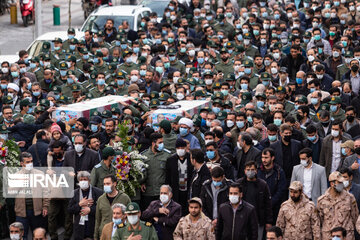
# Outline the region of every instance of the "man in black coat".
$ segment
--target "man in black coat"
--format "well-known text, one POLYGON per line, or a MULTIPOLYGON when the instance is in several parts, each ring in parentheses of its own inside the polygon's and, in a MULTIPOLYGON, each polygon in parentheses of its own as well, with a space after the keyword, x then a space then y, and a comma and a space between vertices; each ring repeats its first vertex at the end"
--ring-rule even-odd
POLYGON ((163 185, 160 189, 160 200, 156 200, 151 202, 147 209, 142 213, 141 219, 149 222, 153 222, 158 235, 159 240, 173 240, 173 233, 181 217, 181 206, 172 199, 172 188, 168 185, 163 185))
POLYGON ((289 186, 293 168, 293 166, 300 164, 299 151, 303 148, 301 142, 296 140, 292 139, 292 130, 291 126, 285 123, 280 126, 280 134, 281 138, 270 146, 275 152, 275 162, 283 168, 287 181, 287 186, 289 186))
POLYGON ((78 179, 80 188, 75 189, 74 193, 74 197, 70 201, 68 207, 68 212, 74 215, 73 229, 74 231, 74 240, 80 240, 89 238, 93 238, 94 233, 95 223, 96 204, 98 199, 103 193, 101 189, 94 187, 90 185, 90 174, 86 171, 79 171, 77 178, 78 179), (85 216, 87 216, 87 220, 85 220, 85 216))
POLYGON ((263 180, 257 177, 257 169, 256 164, 253 160, 245 164, 245 174, 246 176, 242 178, 237 181, 242 187, 243 193, 243 199, 255 207, 259 224, 258 229, 259 236, 262 236, 264 231, 272 226, 273 218, 272 210, 271 195, 267 183, 263 180))
POLYGON ((242 199, 242 195, 243 193, 241 185, 233 182, 229 189, 229 202, 224 203, 220 205, 217 224, 216 225, 216 240, 239 239, 258 240, 258 225, 255 207, 250 204, 242 199))
POLYGON ((165 183, 169 185, 172 189, 172 199, 181 205, 183 216, 187 214, 188 210, 188 199, 189 191, 191 187, 191 181, 194 168, 190 160, 190 153, 186 152, 186 143, 183 139, 179 138, 176 142, 176 153, 169 157, 166 162, 166 176, 165 183), (180 187, 180 182, 183 183, 180 187))
POLYGON ((75 136, 74 143, 74 147, 75 149, 65 152, 63 166, 66 167, 73 167, 76 173, 80 171, 86 171, 91 172, 91 171, 95 165, 99 163, 99 158, 98 153, 86 147, 86 136, 82 134, 80 134, 75 136))
POLYGON ((214 221, 212 223, 216 223, 218 216, 218 210, 221 204, 228 201, 228 195, 229 187, 232 182, 227 180, 225 177, 224 171, 221 167, 217 166, 211 170, 211 175, 212 179, 205 181, 202 187, 200 195, 203 205, 202 209, 204 214, 214 221))
POLYGON ((117 31, 115 27, 114 26, 114 20, 112 19, 108 19, 104 27, 104 34, 105 36, 104 41, 109 43, 109 44, 116 39, 117 31))
POLYGON ((47 139, 46 132, 43 130, 41 130, 36 133, 36 137, 37 141, 35 144, 31 145, 27 151, 32 154, 33 158, 34 166, 39 167, 46 167, 47 165, 47 159, 49 140, 47 139))
POLYGON ((200 149, 192 149, 191 151, 190 160, 191 158, 191 163, 194 167, 194 169, 190 183, 191 184, 189 194, 189 198, 187 199, 190 199, 194 197, 200 197, 201 188, 203 184, 206 180, 211 179, 211 175, 210 172, 205 163, 205 159, 204 154, 200 149))

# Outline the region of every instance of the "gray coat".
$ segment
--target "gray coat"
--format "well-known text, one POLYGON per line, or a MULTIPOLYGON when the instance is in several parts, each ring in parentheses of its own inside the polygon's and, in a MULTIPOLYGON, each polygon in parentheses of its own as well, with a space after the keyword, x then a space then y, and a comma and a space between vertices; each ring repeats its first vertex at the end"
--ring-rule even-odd
MULTIPOLYGON (((311 196, 312 200, 315 204, 316 206, 318 197, 319 197, 324 194, 328 187, 327 186, 327 181, 325 168, 315 163, 312 163, 312 175, 311 179, 312 185, 311 196)), ((294 166, 291 178, 291 182, 295 181, 299 181, 304 184, 304 167, 300 164, 295 166, 294 166)))
POLYGON ((348 168, 352 171, 353 175, 353 180, 351 181, 357 184, 360 184, 360 178, 359 169, 355 170, 351 169, 351 165, 356 161, 357 161, 357 154, 353 154, 353 155, 346 157, 343 164, 343 167, 348 168))

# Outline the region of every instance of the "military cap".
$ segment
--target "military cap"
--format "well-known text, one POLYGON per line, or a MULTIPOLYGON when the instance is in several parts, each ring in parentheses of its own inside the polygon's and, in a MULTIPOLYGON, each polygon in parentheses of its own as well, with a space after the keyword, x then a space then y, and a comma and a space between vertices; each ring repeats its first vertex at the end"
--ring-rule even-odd
POLYGON ((200 115, 198 114, 194 114, 192 118, 193 122, 194 125, 198 127, 202 126, 201 125, 202 119, 200 115))
POLYGON ((102 110, 101 116, 104 118, 111 118, 112 116, 112 112, 109 110, 104 110, 103 112, 102 110))
POLYGON ((258 93, 254 96, 257 98, 260 97, 266 99, 267 99, 266 95, 263 93, 258 93))
POLYGON ((100 37, 105 36, 104 32, 103 31, 99 31, 96 33, 98 37, 99 35, 100 37))
POLYGON ((225 47, 221 48, 219 52, 221 53, 225 53, 223 52, 227 53, 228 52, 227 48, 223 48, 225 47))
POLYGON ((81 39, 79 40, 78 41, 80 45, 85 45, 86 43, 87 42, 83 39, 81 39))
POLYGON ((127 44, 128 43, 126 39, 127 38, 120 38, 120 43, 123 44, 127 44))
POLYGON ((44 61, 49 60, 51 60, 51 58, 49 54, 45 54, 43 57, 43 59, 44 61))
MULTIPOLYGON (((91 115, 91 112, 90 114, 91 116, 89 122, 91 124, 98 124, 102 123, 102 118, 98 115, 91 115)), ((99 114, 99 112, 95 110, 92 114, 99 114)))
POLYGON ((121 113, 120 109, 116 107, 112 107, 111 110, 112 113, 115 113, 120 114, 121 113))
POLYGON ((226 48, 233 48, 234 46, 233 42, 230 42, 230 41, 226 43, 226 48))
POLYGON ((182 117, 183 116, 176 116, 178 117, 174 118, 175 119, 170 122, 172 123, 176 123, 177 124, 182 117))
POLYGON ((260 76, 261 79, 264 80, 271 80, 271 78, 270 74, 266 72, 262 72, 260 76))
POLYGON ((325 104, 321 104, 320 109, 323 110, 329 111, 330 107, 331 106, 327 103, 323 103, 325 104))
POLYGON ((0 124, 0 133, 4 134, 9 133, 11 132, 9 130, 8 132, 7 126, 4 124, 0 124))
POLYGON ((244 66, 247 67, 253 67, 253 62, 250 60, 245 60, 244 62, 244 66))
POLYGON ((20 107, 27 106, 32 106, 33 105, 30 101, 29 99, 24 99, 20 101, 20 107))
POLYGON ((168 93, 164 92, 165 93, 161 93, 159 96, 159 101, 167 101, 170 96, 168 93))
POLYGON ((201 86, 205 86, 206 85, 204 80, 203 79, 199 79, 196 83, 196 85, 201 86))
POLYGON ((152 91, 150 94, 150 98, 153 99, 158 99, 159 97, 159 93, 155 91, 152 91))
POLYGON ((68 70, 67 73, 67 75, 75 75, 75 71, 71 70, 68 70))
POLYGON ((207 44, 209 47, 217 47, 216 43, 213 41, 208 41, 207 44))
POLYGON ((36 62, 40 62, 40 60, 38 56, 34 57, 31 59, 31 62, 36 63, 36 62))
POLYGON ((199 112, 201 113, 201 112, 205 111, 210 112, 211 111, 210 107, 204 107, 202 108, 201 108, 199 112))
POLYGON ((212 76, 215 74, 211 71, 205 71, 203 74, 204 78, 206 76, 212 76))
POLYGON ((176 54, 176 50, 174 48, 170 48, 168 51, 168 55, 171 56, 177 55, 176 54))
POLYGON ((103 53, 101 51, 97 51, 95 55, 97 57, 103 57, 103 53))
POLYGON ((70 38, 69 43, 74 45, 79 43, 79 41, 75 38, 72 39, 71 40, 70 38))
POLYGON ((152 99, 150 102, 149 106, 150 108, 159 106, 160 105, 160 101, 157 99, 152 99))
POLYGON ((88 52, 87 48, 81 48, 80 51, 81 54, 88 54, 88 52))
POLYGON ((43 106, 39 105, 35 107, 34 111, 35 113, 44 112, 45 110, 45 108, 43 106))
POLYGON ((298 102, 307 104, 308 102, 308 100, 306 96, 302 95, 294 102, 298 102))
POLYGON ((282 73, 280 72, 284 73, 287 73, 287 67, 281 67, 279 72, 282 73))
POLYGON ((289 187, 290 190, 298 191, 303 189, 303 184, 299 181, 295 181, 291 182, 291 183, 289 187))
POLYGON ((249 103, 252 99, 252 94, 249 92, 244 92, 243 94, 242 92, 241 100, 242 98, 241 104, 245 105, 245 104, 249 103))
POLYGON ((195 67, 191 67, 189 70, 189 74, 191 74, 191 75, 196 72, 197 72, 197 69, 195 67))
POLYGON ((239 53, 241 53, 245 51, 245 49, 242 45, 238 45, 236 48, 236 51, 239 53))
POLYGON ((310 37, 308 38, 312 37, 311 32, 310 31, 306 31, 304 35, 304 37, 310 37))
POLYGON ((55 42, 62 43, 63 42, 61 38, 57 37, 52 41, 55 42))
POLYGON ((90 112, 90 116, 99 116, 100 118, 101 115, 99 111, 95 110, 95 111, 90 112))
POLYGON ((159 125, 159 127, 163 128, 164 130, 168 132, 171 131, 171 125, 170 121, 169 121, 165 119, 166 120, 162 120, 159 125))
POLYGON ((59 64, 59 69, 62 70, 67 70, 68 68, 68 66, 65 61, 61 61, 59 64))
POLYGON ((350 58, 351 57, 352 59, 353 55, 353 52, 351 51, 345 51, 344 57, 346 58, 350 58))
POLYGON ((162 80, 160 83, 160 88, 167 87, 165 86, 170 86, 170 83, 166 80, 162 80))
POLYGON ((138 204, 135 202, 131 202, 127 205, 125 213, 127 214, 131 214, 140 212, 140 208, 138 204))
POLYGON ((243 35, 244 39, 251 39, 251 34, 250 33, 246 33, 243 35))
POLYGON ((40 103, 40 105, 46 108, 50 107, 50 101, 46 99, 41 99, 39 103, 40 103))
POLYGON ((235 81, 235 75, 232 73, 228 73, 230 74, 226 74, 225 79, 225 81, 235 81))
POLYGON ((329 103, 330 105, 333 104, 340 104, 341 102, 341 98, 336 96, 334 97, 332 97, 329 103))
POLYGON ((82 91, 81 90, 81 88, 79 84, 73 84, 71 87, 71 91, 74 92, 82 91))
POLYGON ((2 102, 6 104, 9 104, 13 103, 13 97, 9 95, 5 96, 2 97, 2 102))
MULTIPOLYGON (((34 124, 35 122, 35 117, 31 114, 25 114, 23 117, 23 122, 27 124, 34 124)), ((21 117, 20 113, 19 116, 20 117, 21 117)), ((14 119, 16 119, 15 116, 14 119)))
POLYGON ((51 46, 50 42, 46 41, 44 43, 43 41, 42 48, 43 50, 47 50, 51 48, 51 46))
POLYGON ((282 87, 284 86, 279 86, 276 88, 276 92, 279 92, 286 93, 286 88, 282 87))
POLYGON ((199 207, 202 207, 202 200, 201 199, 197 197, 194 197, 189 200, 188 201, 189 205, 191 203, 197 203, 201 206, 199 207))
POLYGON ((121 71, 117 71, 116 76, 117 79, 121 79, 126 78, 127 73, 120 70, 121 71))
POLYGON ((186 82, 190 84, 191 85, 196 85, 197 81, 193 78, 188 78, 186 82))
POLYGON ((125 55, 132 54, 132 50, 128 49, 124 51, 122 57, 123 55, 123 58, 127 56, 125 55))
POLYGON ((68 28, 68 31, 66 32, 71 33, 75 33, 75 29, 73 28, 68 28))
POLYGON ((58 100, 57 101, 57 102, 65 104, 68 103, 69 100, 67 96, 61 95, 63 96, 60 96, 58 100))
POLYGON ((339 171, 336 171, 332 172, 329 176, 329 182, 333 181, 344 182, 345 180, 341 173, 339 171))
POLYGON ((194 96, 197 97, 199 96, 204 97, 206 96, 206 92, 203 90, 199 90, 195 91, 195 92, 194 96))
POLYGON ((92 93, 88 93, 85 95, 85 99, 93 99, 94 97, 92 93))
POLYGON ((221 83, 219 82, 215 82, 214 84, 213 82, 212 89, 217 89, 221 88, 221 83))
POLYGON ((212 100, 219 99, 223 100, 224 98, 224 97, 223 93, 219 92, 216 92, 214 95, 213 93, 212 100))
POLYGON ((221 121, 226 119, 227 117, 227 112, 225 111, 220 111, 217 115, 217 119, 221 121))
POLYGON ((223 104, 223 106, 228 106, 232 108, 233 107, 233 103, 229 100, 226 100, 223 104))
POLYGON ((109 70, 116 70, 117 68, 118 63, 116 62, 111 62, 108 66, 109 70))
POLYGON ((102 151, 102 159, 106 159, 105 160, 109 157, 111 156, 115 156, 116 155, 115 150, 111 147, 105 147, 102 151))

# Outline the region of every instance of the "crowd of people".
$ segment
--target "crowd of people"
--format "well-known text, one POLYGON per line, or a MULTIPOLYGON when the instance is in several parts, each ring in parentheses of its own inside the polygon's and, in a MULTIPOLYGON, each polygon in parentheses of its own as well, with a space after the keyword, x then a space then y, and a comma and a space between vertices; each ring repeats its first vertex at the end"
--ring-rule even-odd
MULTIPOLYGON (((0 193, 0 237, 26 240, 31 231, 34 239, 58 239, 58 229, 63 226, 65 239, 152 239, 198 239, 211 240, 246 239, 250 240, 301 239, 360 239, 360 127, 359 123, 360 107, 360 2, 351 0, 240 1, 192 0, 187 4, 171 0, 160 17, 154 12, 141 18, 136 32, 124 20, 118 27, 110 17, 101 30, 94 32, 87 30, 83 38, 77 39, 73 28, 68 28, 68 39, 57 38, 51 42, 44 42, 38 56, 31 56, 24 50, 19 51, 19 59, 16 63, 2 62, 0 76, 0 106, 1 110, 0 141, 14 140, 20 148, 20 167, 27 172, 35 171, 34 167, 74 167, 76 185, 73 198, 4 198, 0 193), (134 197, 120 190, 113 161, 118 154, 115 147, 122 140, 117 133, 120 124, 126 125, 129 145, 141 153, 147 166, 134 197), (120 95, 130 98, 110 110, 90 111, 90 117, 66 118, 66 112, 53 115, 59 106, 86 101, 109 95, 120 95), (183 100, 203 100, 209 103, 195 110, 196 115, 186 112, 172 120, 165 119, 154 124, 153 111, 183 100)), ((7 164, 0 161, 0 171, 7 164)))

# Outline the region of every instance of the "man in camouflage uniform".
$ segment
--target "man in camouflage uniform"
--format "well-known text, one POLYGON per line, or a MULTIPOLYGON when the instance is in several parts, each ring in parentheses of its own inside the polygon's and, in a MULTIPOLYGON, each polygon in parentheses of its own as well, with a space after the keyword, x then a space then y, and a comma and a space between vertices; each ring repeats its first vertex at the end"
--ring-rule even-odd
POLYGON ((215 240, 215 236, 212 230, 211 220, 206 216, 202 212, 202 203, 201 198, 195 197, 189 200, 189 214, 181 218, 173 234, 174 240, 215 240))
POLYGON ((290 198, 281 205, 280 211, 277 219, 276 226, 280 227, 283 233, 284 239, 300 240, 309 239, 321 239, 320 230, 320 220, 316 210, 315 204, 306 197, 303 193, 303 186, 301 182, 297 181, 293 181, 289 188, 290 194, 290 198))
MULTIPOLYGON (((344 74, 345 75, 350 69, 350 62, 348 63, 346 63, 346 59, 344 63, 337 66, 336 76, 334 80, 338 80, 341 81, 344 74)), ((346 51, 344 55, 344 58, 352 59, 353 57, 353 52, 351 51, 346 51)))
POLYGON ((329 175, 330 186, 324 195, 320 196, 317 201, 317 208, 319 215, 322 228, 322 239, 331 239, 331 230, 335 227, 343 227, 347 232, 347 239, 355 239, 354 236, 355 223, 356 223, 359 213, 355 197, 351 194, 344 190, 344 186, 343 183, 344 179, 339 171, 335 171, 329 175))
POLYGON ((176 50, 174 48, 170 48, 168 52, 169 59, 170 63, 170 67, 174 68, 181 72, 182 75, 184 75, 186 70, 184 62, 180 60, 177 60, 176 55, 176 50))

